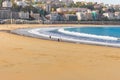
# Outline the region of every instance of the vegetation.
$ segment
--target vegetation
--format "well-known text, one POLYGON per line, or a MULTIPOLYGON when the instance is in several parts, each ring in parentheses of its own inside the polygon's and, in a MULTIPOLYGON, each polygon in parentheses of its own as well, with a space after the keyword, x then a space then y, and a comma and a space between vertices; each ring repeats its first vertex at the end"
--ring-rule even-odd
POLYGON ((69 7, 75 7, 79 8, 77 7, 82 8, 87 8, 93 10, 94 10, 94 4, 91 2, 90 2, 86 4, 81 2, 77 2, 75 5, 75 3, 71 3, 69 7))
POLYGON ((26 7, 19 6, 15 4, 13 4, 12 9, 12 10, 17 12, 21 11, 28 12, 33 11, 34 13, 38 13, 38 9, 32 6, 33 5, 25 6, 26 7))

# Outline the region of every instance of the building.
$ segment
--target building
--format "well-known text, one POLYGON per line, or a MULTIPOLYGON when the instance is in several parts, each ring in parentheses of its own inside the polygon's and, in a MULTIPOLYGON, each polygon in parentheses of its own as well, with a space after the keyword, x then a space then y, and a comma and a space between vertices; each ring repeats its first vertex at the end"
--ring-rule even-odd
POLYGON ((12 19, 18 19, 19 17, 19 12, 12 12, 12 19))
POLYGON ((76 12, 77 19, 80 20, 93 20, 92 12, 76 12))
POLYGON ((23 7, 29 5, 24 1, 26 0, 16 0, 14 1, 18 6, 22 6, 23 7))
POLYGON ((86 13, 86 19, 89 20, 94 20, 92 14, 93 13, 86 13))
POLYGON ((115 19, 120 20, 120 12, 115 12, 114 15, 115 15, 115 19))
POLYGON ((57 8, 57 11, 60 11, 64 13, 67 12, 86 12, 90 9, 84 8, 57 8))
POLYGON ((59 2, 59 0, 33 0, 36 2, 41 2, 45 3, 50 2, 59 2))
POLYGON ((79 20, 98 20, 99 18, 99 13, 100 12, 96 11, 86 10, 88 11, 83 12, 85 11, 80 12, 76 12, 77 18, 79 20))
POLYGON ((65 14, 65 17, 67 21, 77 21, 77 16, 73 14, 65 14))
POLYGON ((19 17, 18 16, 18 12, 13 12, 9 9, 1 9, 0 12, 0 19, 18 19, 19 17))
POLYGON ((102 8, 103 5, 98 4, 94 5, 95 10, 96 9, 98 9, 102 8))
POLYGON ((29 12, 19 12, 19 18, 22 19, 29 19, 29 12))
POLYGON ((47 16, 48 18, 49 16, 49 20, 54 21, 64 21, 65 17, 64 19, 64 16, 57 13, 52 13, 47 16))
POLYGON ((28 6, 26 5, 28 4, 22 1, 18 1, 15 3, 19 6, 23 6, 22 7, 28 6))
POLYGON ((69 6, 72 2, 73 4, 73 0, 59 0, 64 3, 65 3, 65 5, 69 6))
POLYGON ((86 14, 83 12, 76 12, 77 19, 81 21, 82 20, 87 20, 86 14))
POLYGON ((115 18, 115 14, 111 12, 106 12, 108 13, 103 13, 103 16, 108 18, 110 20, 114 20, 115 18))
POLYGON ((13 16, 11 16, 11 11, 9 10, 5 10, 7 9, 3 10, 5 9, 1 10, 0 11, 0 19, 9 19, 13 16))
POLYGON ((6 0, 2 2, 2 7, 5 8, 11 8, 12 6, 12 2, 8 1, 10 0, 6 0))
POLYGON ((40 20, 40 14, 36 13, 35 14, 34 12, 33 17, 35 20, 40 20))
POLYGON ((92 11, 92 14, 91 12, 93 20, 98 20, 99 18, 99 12, 97 11, 92 11))
POLYGON ((49 3, 48 2, 45 6, 46 11, 49 13, 51 12, 51 4, 49 3))
POLYGON ((60 0, 61 2, 68 3, 73 3, 73 0, 60 0))

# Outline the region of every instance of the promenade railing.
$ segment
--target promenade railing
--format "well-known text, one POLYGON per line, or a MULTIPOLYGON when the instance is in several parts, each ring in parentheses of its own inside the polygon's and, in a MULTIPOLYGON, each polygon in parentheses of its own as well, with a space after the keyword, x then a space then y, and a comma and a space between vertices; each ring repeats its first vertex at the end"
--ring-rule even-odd
MULTIPOLYGON (((104 25, 108 24, 113 25, 120 25, 120 21, 48 21, 34 20, 24 20, 18 19, 20 20, 13 20, 12 24, 93 24, 104 25)), ((10 20, 6 20, 8 21, 4 22, 6 25, 6 23, 9 24, 11 23, 10 20)))

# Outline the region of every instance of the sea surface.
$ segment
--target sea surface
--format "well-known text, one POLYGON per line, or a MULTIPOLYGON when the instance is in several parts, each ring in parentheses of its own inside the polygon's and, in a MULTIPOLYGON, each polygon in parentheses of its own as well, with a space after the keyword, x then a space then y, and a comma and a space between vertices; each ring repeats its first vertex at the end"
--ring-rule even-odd
POLYGON ((73 32, 82 33, 94 35, 103 36, 108 36, 113 37, 120 38, 120 26, 118 27, 110 26, 112 27, 107 26, 109 27, 86 27, 72 28, 67 28, 63 29, 66 31, 73 32))

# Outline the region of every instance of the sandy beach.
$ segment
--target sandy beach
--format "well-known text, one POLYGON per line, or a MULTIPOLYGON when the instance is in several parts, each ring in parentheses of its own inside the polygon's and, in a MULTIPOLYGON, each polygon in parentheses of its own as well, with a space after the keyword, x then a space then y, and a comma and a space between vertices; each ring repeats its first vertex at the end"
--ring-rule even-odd
MULTIPOLYGON (((6 25, 0 25, 0 79, 3 80, 120 80, 120 75, 119 77, 120 71, 120 48, 107 47, 103 46, 88 45, 82 44, 78 44, 62 42, 52 41, 39 39, 21 36, 9 33, 9 29, 10 30, 21 28, 38 27, 50 27, 57 26, 57 24, 55 25, 35 25, 31 24, 29 25, 25 24, 21 25, 17 25, 13 24, 14 25, 8 24, 4 24, 6 25)), ((62 24, 58 26, 70 26, 68 25, 62 25, 62 24)), ((79 26, 77 25, 70 25, 73 26, 79 26)))

